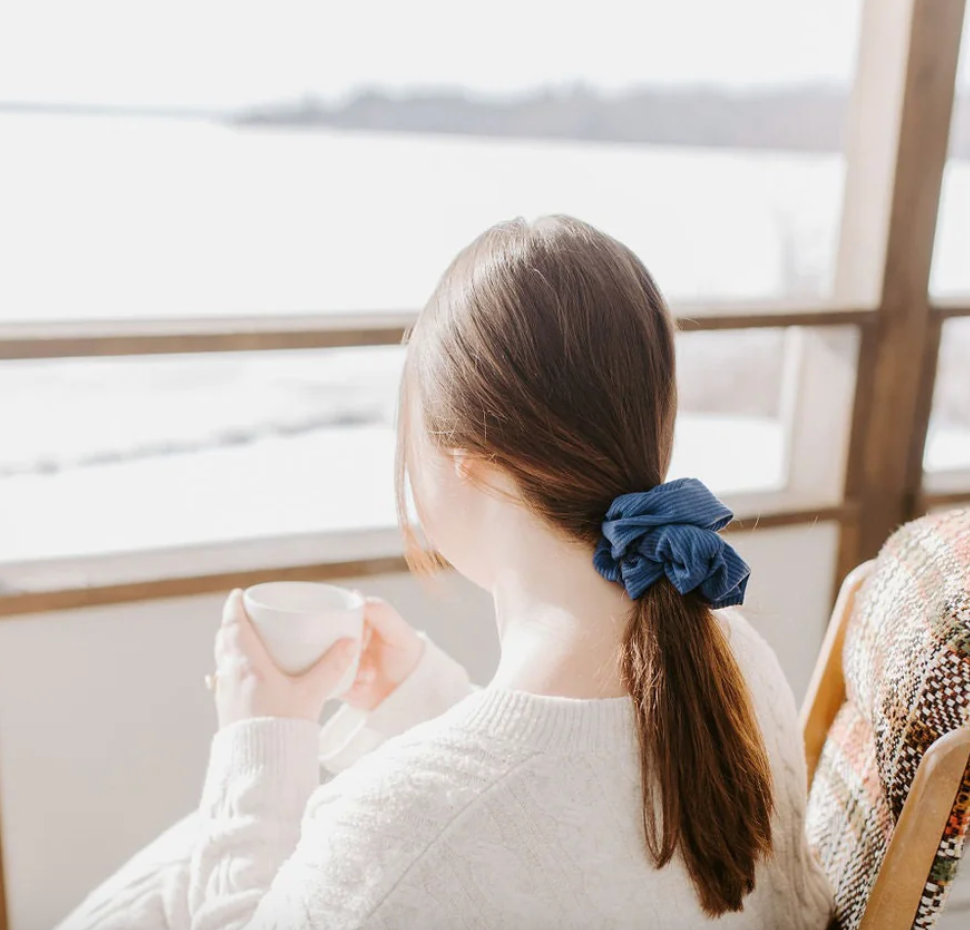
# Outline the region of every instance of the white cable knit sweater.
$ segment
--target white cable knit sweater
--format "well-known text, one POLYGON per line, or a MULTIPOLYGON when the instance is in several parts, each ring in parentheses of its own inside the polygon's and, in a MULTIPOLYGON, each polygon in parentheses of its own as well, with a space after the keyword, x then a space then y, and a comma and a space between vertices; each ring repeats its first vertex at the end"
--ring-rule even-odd
MULTIPOLYGON (((263 719, 236 724, 215 735, 200 812, 171 829, 92 895, 61 926, 61 930, 296 930, 512 928, 527 930, 696 928, 707 923, 680 862, 656 871, 645 856, 640 810, 640 771, 631 704, 628 699, 576 700, 488 688, 473 692, 464 671, 430 643, 416 672, 370 716, 343 709, 322 731, 323 762, 338 775, 319 786, 320 732, 309 722, 263 719)), ((736 611, 722 612, 738 659, 747 677, 772 761, 776 795, 773 860, 763 866, 743 912, 722 917, 717 927, 823 930, 829 920, 830 890, 802 835, 806 778, 794 701, 773 653, 736 611)))

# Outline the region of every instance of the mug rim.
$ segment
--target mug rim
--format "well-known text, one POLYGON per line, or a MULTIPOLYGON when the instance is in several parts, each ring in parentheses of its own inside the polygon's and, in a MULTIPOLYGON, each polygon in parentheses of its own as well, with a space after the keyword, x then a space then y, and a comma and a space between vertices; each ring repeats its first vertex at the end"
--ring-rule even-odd
POLYGON ((259 594, 259 589, 263 589, 280 586, 293 586, 310 587, 317 590, 322 589, 340 594, 342 602, 339 606, 330 605, 325 609, 336 609, 355 610, 364 606, 364 596, 352 589, 324 582, 304 581, 271 581, 255 584, 243 591, 244 601, 249 600, 257 606, 266 609, 282 613, 297 614, 305 614, 317 608, 298 608, 279 606, 262 599, 259 594))

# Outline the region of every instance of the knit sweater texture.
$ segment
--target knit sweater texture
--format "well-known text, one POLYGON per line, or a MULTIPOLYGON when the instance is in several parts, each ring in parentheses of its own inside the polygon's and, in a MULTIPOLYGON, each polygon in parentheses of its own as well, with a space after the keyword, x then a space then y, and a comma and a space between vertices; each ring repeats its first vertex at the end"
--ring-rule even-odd
MULTIPOLYGON (((708 925, 680 859, 659 870, 648 859, 642 830, 640 764, 632 702, 627 698, 580 700, 470 685, 464 670, 428 641, 418 669, 370 715, 343 708, 322 729, 302 720, 260 719, 234 724, 215 734, 200 809, 146 848, 64 920, 60 930, 456 930, 580 930, 680 930, 708 925), (320 761, 335 775, 320 785, 320 761)), ((832 893, 804 838, 806 774, 795 702, 773 652, 736 610, 719 612, 750 689, 772 765, 775 793, 774 848, 741 912, 725 915, 716 922, 721 929, 823 930, 829 919, 832 893)))

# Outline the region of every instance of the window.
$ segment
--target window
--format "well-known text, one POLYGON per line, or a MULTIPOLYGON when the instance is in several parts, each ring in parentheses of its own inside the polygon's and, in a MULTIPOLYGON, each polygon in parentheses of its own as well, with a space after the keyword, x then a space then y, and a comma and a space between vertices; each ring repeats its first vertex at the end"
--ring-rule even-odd
MULTIPOLYGON (((0 561, 18 561, 359 530, 389 527, 393 403, 401 353, 396 341, 456 248, 501 216, 563 211, 588 217, 632 245, 644 258, 686 324, 679 338, 681 411, 672 473, 698 475, 720 492, 776 519, 849 519, 861 493, 845 466, 853 402, 860 335, 883 309, 847 305, 830 296, 843 184, 842 127, 854 74, 862 1, 788 5, 759 0, 629 6, 610 0, 595 19, 538 1, 515 7, 516 30, 505 29, 500 0, 469 45, 454 7, 432 0, 409 5, 359 4, 333 12, 311 3, 190 5, 184 0, 147 10, 114 0, 77 5, 54 1, 5 7, 0 16, 0 130, 7 169, 1 174, 0 358, 37 360, 0 361, 8 440, 0 457, 0 509, 9 528, 0 561), (315 491, 344 480, 357 483, 341 501, 315 491), (226 515, 230 500, 247 500, 247 515, 226 515), (46 37, 48 57, 25 53, 46 37), (52 38, 47 25, 55 15, 63 28, 52 38), (391 325, 364 311, 396 314, 391 325), (69 335, 46 343, 57 325, 69 335)), ((963 324, 948 322, 926 468, 934 475, 964 461, 952 444, 954 356, 963 324)), ((900 13, 868 5, 869 43, 900 13)), ((863 350, 869 387, 872 338, 863 350)))
POLYGON ((678 336, 679 411, 671 476, 696 476, 720 493, 769 490, 783 487, 786 482, 786 426, 784 414, 783 386, 786 365, 791 364, 783 330, 769 329, 716 333, 685 333, 678 336))
POLYGON ((942 507, 953 507, 963 497, 970 500, 970 326, 970 317, 965 309, 970 302, 970 181, 970 16, 965 13, 950 135, 948 159, 944 171, 930 285, 931 294, 958 314, 955 318, 945 319, 942 324, 932 406, 924 450, 924 492, 929 503, 940 499, 942 507))
POLYGON ((741 513, 762 511, 766 492, 782 492, 790 504, 839 504, 843 494, 852 398, 855 388, 858 335, 854 328, 834 326, 744 329, 726 332, 681 333, 678 338, 679 413, 671 477, 694 475, 730 500, 741 513))
MULTIPOLYGON (((403 352, 397 345, 346 349, 6 362, 0 365, 0 418, 7 441, 0 449, 0 563, 139 551, 291 535, 378 529, 393 526, 394 413, 403 352)), ((672 475, 697 475, 722 495, 777 490, 787 486, 792 422, 791 386, 793 371, 803 364, 798 330, 760 329, 679 334, 680 410, 672 475)), ((855 363, 850 350, 844 364, 855 363)))
POLYGON ((268 5, 175 2, 152 8, 104 0, 83 5, 49 1, 8 5, 0 21, 0 129, 6 166, 0 180, 1 316, 8 319, 182 317, 418 308, 456 250, 486 226, 508 216, 568 211, 603 226, 638 251, 672 299, 693 300, 824 296, 829 291, 840 208, 842 123, 854 65, 859 0, 794 4, 757 0, 639 4, 608 0, 592 22, 586 10, 540 0, 492 3, 468 43, 463 10, 437 0, 328 6, 299 1, 268 5))
MULTIPOLYGON (((830 290, 842 186, 842 124, 855 63, 860 0, 786 6, 763 0, 630 6, 610 0, 595 19, 547 1, 492 6, 473 45, 466 41, 463 16, 439 0, 345 5, 337 12, 306 1, 264 5, 176 2, 148 10, 113 0, 77 5, 54 1, 7 7, 0 15, 0 128, 6 169, 0 175, 1 323, 101 320, 107 329, 139 321, 311 317, 419 309, 453 253, 490 223, 509 216, 569 211, 600 225, 638 251, 675 304, 784 298, 822 307, 830 290), (49 55, 26 54, 43 37, 49 55)), ((0 362, 0 410, 11 438, 0 454, 0 512, 9 531, 0 545, 0 563, 382 527, 391 525, 392 415, 401 351, 384 347, 0 362)), ((752 330, 683 333, 679 338, 681 409, 673 472, 698 475, 728 495, 808 489, 813 500, 839 501, 838 475, 806 481, 804 422, 798 398, 832 368, 854 380, 854 334, 834 353, 809 330, 755 323, 752 330)))
POLYGON ((970 262, 966 259, 970 251, 970 16, 965 16, 959 71, 957 80, 950 136, 949 156, 944 175, 930 289, 934 294, 945 297, 970 295, 970 262))
MULTIPOLYGON (((970 472, 970 360, 970 318, 947 320, 943 326, 932 409, 924 455, 924 468, 930 473, 927 477, 930 486, 945 479, 945 473, 970 472)), ((963 489, 970 491, 970 478, 963 477, 963 489)))
POLYGON ((393 411, 403 351, 396 347, 299 352, 11 362, 0 367, 0 408, 8 437, 0 463, 0 511, 6 529, 0 547, 0 562, 184 546, 259 537, 384 526, 393 522, 393 411))

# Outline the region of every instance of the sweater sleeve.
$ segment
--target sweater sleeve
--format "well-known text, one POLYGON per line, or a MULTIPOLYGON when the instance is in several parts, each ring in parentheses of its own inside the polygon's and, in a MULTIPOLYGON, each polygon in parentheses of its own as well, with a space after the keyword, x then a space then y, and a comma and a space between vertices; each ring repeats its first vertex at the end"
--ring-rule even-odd
POLYGON ((136 926, 139 930, 187 930, 189 923, 187 904, 187 889, 191 855, 198 841, 199 825, 197 814, 192 814, 176 824, 139 852, 123 867, 94 891, 68 916, 57 926, 57 930, 130 930, 136 926))
POLYGON ((191 860, 188 893, 192 930, 237 930, 241 928, 277 926, 265 911, 257 916, 258 907, 267 895, 283 862, 292 855, 300 836, 301 820, 308 800, 319 784, 319 726, 309 721, 265 718, 236 722, 214 736, 199 814, 201 833, 191 860))
POLYGON ((341 772, 386 740, 445 712, 472 692, 473 688, 465 668, 449 656, 422 633, 425 644, 421 659, 411 674, 379 705, 369 713, 344 705, 324 725, 320 740, 320 762, 332 773, 341 772))
MULTIPOLYGON (((351 868, 347 849, 356 847, 367 831, 356 826, 350 843, 339 823, 306 808, 319 783, 321 747, 328 768, 343 768, 384 741, 444 712, 472 691, 466 671, 427 639, 422 658, 412 674, 369 715, 342 708, 323 731, 310 722, 269 718, 244 721, 223 729, 214 737, 200 812, 201 835, 192 860, 189 891, 192 930, 263 930, 314 926, 322 911, 305 897, 314 888, 332 892, 322 910, 330 920, 327 929, 361 924, 343 922, 361 896, 341 887, 340 868, 351 868), (344 855, 328 855, 341 846, 344 855), (333 873, 322 880, 321 872, 333 873)), ((334 806, 321 801, 315 806, 329 812, 334 806)), ((361 859, 356 866, 370 867, 361 859)))

